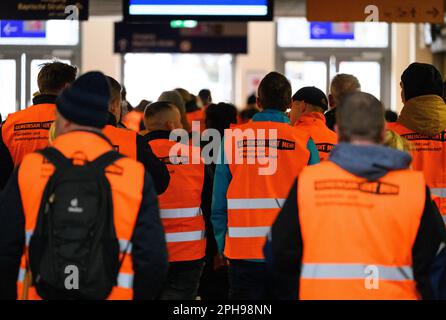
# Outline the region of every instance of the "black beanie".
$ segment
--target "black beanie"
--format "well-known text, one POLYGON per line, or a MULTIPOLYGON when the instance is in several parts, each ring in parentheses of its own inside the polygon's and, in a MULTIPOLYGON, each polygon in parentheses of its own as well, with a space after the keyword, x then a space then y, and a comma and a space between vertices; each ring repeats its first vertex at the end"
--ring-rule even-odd
POLYGON ((100 72, 89 72, 76 79, 72 85, 63 91, 56 101, 57 109, 64 118, 76 124, 91 127, 102 128, 107 124, 108 118, 109 101, 111 97, 109 84, 107 78, 100 72))
POLYGON ((402 82, 404 87, 404 91, 405 99, 408 100, 421 96, 428 95, 437 95, 443 98, 443 81, 442 77, 440 73, 433 65, 420 63, 412 63, 403 73, 401 77, 402 82))

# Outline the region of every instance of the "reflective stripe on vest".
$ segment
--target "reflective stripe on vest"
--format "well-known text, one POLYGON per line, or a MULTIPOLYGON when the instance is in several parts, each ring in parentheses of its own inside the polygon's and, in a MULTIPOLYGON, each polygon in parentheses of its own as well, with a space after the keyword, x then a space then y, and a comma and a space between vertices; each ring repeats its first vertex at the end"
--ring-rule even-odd
POLYGON ((376 266, 378 272, 377 272, 376 277, 381 280, 396 281, 401 281, 412 280, 414 279, 412 267, 408 266, 395 267, 385 266, 381 266, 361 264, 302 264, 301 279, 342 279, 346 280, 353 279, 365 279, 373 270, 376 266))
POLYGON ((432 188, 430 189, 432 194, 441 198, 446 198, 446 188, 432 188))
POLYGON ((133 274, 123 273, 119 273, 118 275, 117 282, 117 286, 122 288, 129 289, 133 289, 133 284, 134 276, 133 274))
POLYGON ((166 233, 166 242, 169 243, 182 242, 203 240, 205 236, 205 232, 203 231, 194 231, 192 232, 182 232, 170 233, 166 233))
POLYGON ((263 237, 267 236, 271 228, 269 227, 245 227, 247 228, 241 227, 232 227, 228 228, 228 234, 229 238, 246 238, 263 237))
POLYGON ((119 239, 119 244, 121 254, 122 253, 131 254, 132 250, 132 243, 130 241, 121 239, 120 241, 119 239))
POLYGON ((282 208, 284 203, 286 199, 268 198, 253 198, 249 199, 228 199, 228 210, 247 209, 278 209, 282 208))
POLYGON ((19 271, 18 277, 17 281, 20 282, 24 282, 26 271, 26 269, 22 268, 20 268, 19 271))
POLYGON ((162 209, 160 210, 160 214, 162 219, 166 219, 185 218, 191 218, 201 216, 202 214, 201 208, 197 207, 193 207, 195 208, 189 208, 169 209, 162 209))
POLYGON ((33 235, 33 231, 26 231, 25 235, 26 237, 26 246, 29 246, 32 235, 33 235))

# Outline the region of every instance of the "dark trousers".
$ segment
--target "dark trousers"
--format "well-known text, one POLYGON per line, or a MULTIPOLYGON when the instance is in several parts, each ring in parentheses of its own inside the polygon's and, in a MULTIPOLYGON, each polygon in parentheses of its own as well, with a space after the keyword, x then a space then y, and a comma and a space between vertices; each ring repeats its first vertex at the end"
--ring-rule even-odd
POLYGON ((272 298, 271 291, 272 286, 271 279, 268 274, 266 264, 261 262, 254 262, 242 260, 231 260, 229 268, 229 280, 230 284, 229 297, 230 300, 263 300, 272 298))
POLYGON ((196 261, 178 262, 170 263, 167 277, 160 296, 160 300, 196 300, 198 288, 204 264, 203 260, 194 260, 196 261))
POLYGON ((198 294, 202 300, 227 300, 228 298, 229 285, 228 276, 228 267, 222 267, 216 270, 214 268, 214 262, 207 261, 205 265, 199 287, 198 294))

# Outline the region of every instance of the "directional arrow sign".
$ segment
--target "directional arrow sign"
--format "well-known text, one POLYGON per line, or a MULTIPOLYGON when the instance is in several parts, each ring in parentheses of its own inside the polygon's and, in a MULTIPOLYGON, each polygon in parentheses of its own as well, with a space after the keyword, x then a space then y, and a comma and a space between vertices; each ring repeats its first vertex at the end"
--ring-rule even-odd
POLYGON ((18 27, 16 26, 11 26, 11 23, 7 22, 3 29, 3 33, 7 36, 10 36, 12 32, 13 33, 14 33, 18 31, 18 27))
POLYGON ((314 22, 318 21, 347 22, 363 22, 372 13, 366 12, 366 8, 378 9, 379 21, 386 22, 404 22, 427 23, 435 23, 444 24, 444 0, 438 0, 366 0, 307 0, 307 20, 314 22))
POLYGON ((2 20, 0 23, 0 37, 7 38, 45 38, 46 35, 45 24, 44 22, 36 21, 30 21, 2 20))

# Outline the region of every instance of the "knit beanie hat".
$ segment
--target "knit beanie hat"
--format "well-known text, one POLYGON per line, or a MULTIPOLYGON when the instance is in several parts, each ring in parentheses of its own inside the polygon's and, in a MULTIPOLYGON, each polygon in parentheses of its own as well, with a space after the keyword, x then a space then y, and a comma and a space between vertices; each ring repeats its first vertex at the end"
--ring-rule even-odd
POLYGON ((413 63, 404 71, 401 77, 402 82, 404 87, 404 91, 405 99, 409 100, 416 97, 427 95, 437 95, 443 98, 443 82, 442 77, 440 73, 433 65, 421 63, 413 63))
POLYGON ((56 101, 57 109, 64 118, 79 125, 102 128, 107 124, 108 118, 109 101, 111 97, 109 84, 107 78, 100 72, 88 72, 80 77, 69 87, 63 91, 56 101))

